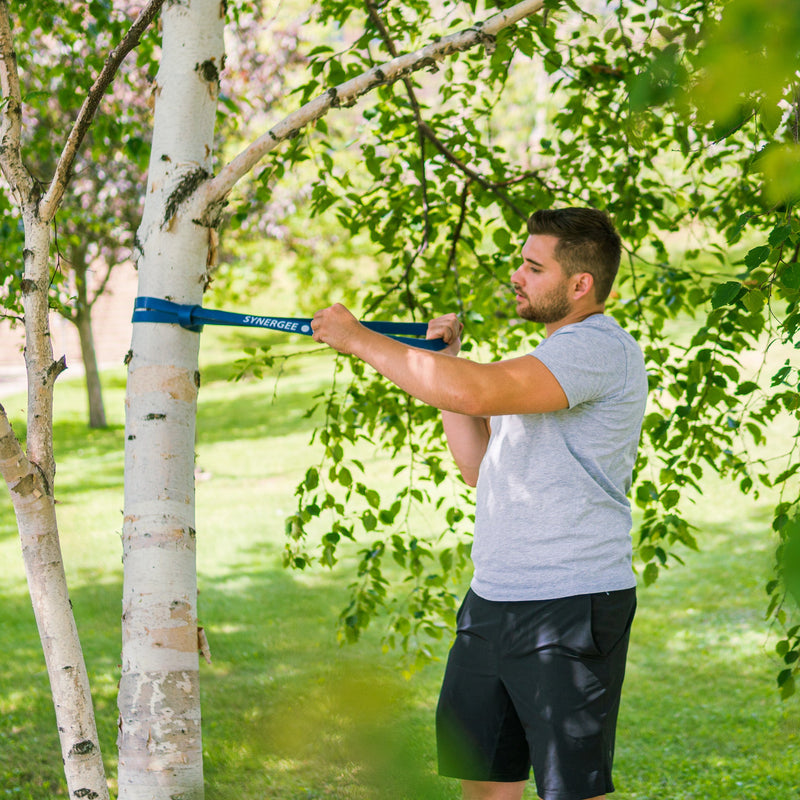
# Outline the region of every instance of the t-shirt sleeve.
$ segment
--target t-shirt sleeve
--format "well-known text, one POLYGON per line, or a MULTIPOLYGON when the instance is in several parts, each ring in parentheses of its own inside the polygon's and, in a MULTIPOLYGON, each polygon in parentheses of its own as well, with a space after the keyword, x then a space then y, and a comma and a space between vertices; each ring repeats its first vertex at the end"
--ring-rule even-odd
POLYGON ((624 386, 626 371, 626 359, 624 349, 616 338, 594 330, 581 330, 580 326, 572 326, 557 331, 538 345, 532 354, 548 368, 557 380, 567 397, 570 408, 614 394, 624 386))

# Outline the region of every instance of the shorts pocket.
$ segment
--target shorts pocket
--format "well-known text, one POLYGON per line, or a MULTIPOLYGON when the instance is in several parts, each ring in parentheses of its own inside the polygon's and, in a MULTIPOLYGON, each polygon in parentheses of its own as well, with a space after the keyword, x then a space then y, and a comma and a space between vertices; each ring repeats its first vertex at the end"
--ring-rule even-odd
POLYGON ((635 588, 625 590, 606 592, 601 592, 590 595, 591 607, 591 634, 594 645, 598 652, 604 656, 610 654, 629 632, 636 609, 636 597, 635 588))

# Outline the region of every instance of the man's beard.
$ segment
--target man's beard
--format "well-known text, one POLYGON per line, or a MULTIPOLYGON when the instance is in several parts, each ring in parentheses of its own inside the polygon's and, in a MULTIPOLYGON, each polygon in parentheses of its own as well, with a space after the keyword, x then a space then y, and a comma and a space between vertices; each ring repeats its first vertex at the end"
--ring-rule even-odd
POLYGON ((534 302, 516 286, 514 288, 520 297, 527 301, 527 305, 521 307, 518 312, 520 317, 528 321, 547 324, 558 321, 566 317, 571 309, 567 294, 567 287, 565 283, 559 285, 534 302))

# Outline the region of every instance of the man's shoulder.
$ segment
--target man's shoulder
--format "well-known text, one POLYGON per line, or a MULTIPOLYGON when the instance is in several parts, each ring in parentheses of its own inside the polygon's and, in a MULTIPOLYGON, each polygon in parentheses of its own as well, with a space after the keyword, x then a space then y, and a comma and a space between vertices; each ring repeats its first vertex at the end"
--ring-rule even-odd
POLYGON ((565 325, 554 332, 552 336, 567 334, 572 335, 582 335, 591 336, 602 335, 621 336, 633 338, 620 324, 613 316, 603 313, 595 313, 582 320, 565 325))
POLYGON ((608 344, 616 342, 626 347, 633 347, 640 349, 638 343, 634 337, 620 325, 618 321, 609 315, 601 314, 595 314, 583 320, 565 325, 559 328, 539 344, 537 349, 552 346, 556 341, 560 346, 572 341, 577 346, 597 346, 598 342, 608 344))
POLYGON ((583 401, 603 397, 616 397, 622 392, 633 392, 646 395, 646 370, 643 353, 636 340, 611 317, 598 314, 581 321, 564 326, 551 334, 533 353, 547 366, 559 382, 572 407, 583 401))

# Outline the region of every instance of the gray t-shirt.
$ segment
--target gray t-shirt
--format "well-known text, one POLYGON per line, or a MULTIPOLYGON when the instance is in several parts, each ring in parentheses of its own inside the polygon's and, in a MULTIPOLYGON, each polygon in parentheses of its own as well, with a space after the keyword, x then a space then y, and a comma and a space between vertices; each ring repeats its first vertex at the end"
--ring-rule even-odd
POLYGON ((548 413, 492 417, 491 436, 478 478, 475 532, 472 554, 475 570, 471 588, 487 600, 506 601, 546 599, 630 588, 636 584, 631 564, 631 512, 628 497, 647 396, 647 377, 642 353, 636 341, 609 316, 594 315, 581 322, 561 327, 536 347, 532 354, 544 363, 557 379, 569 401, 569 409, 548 413))

